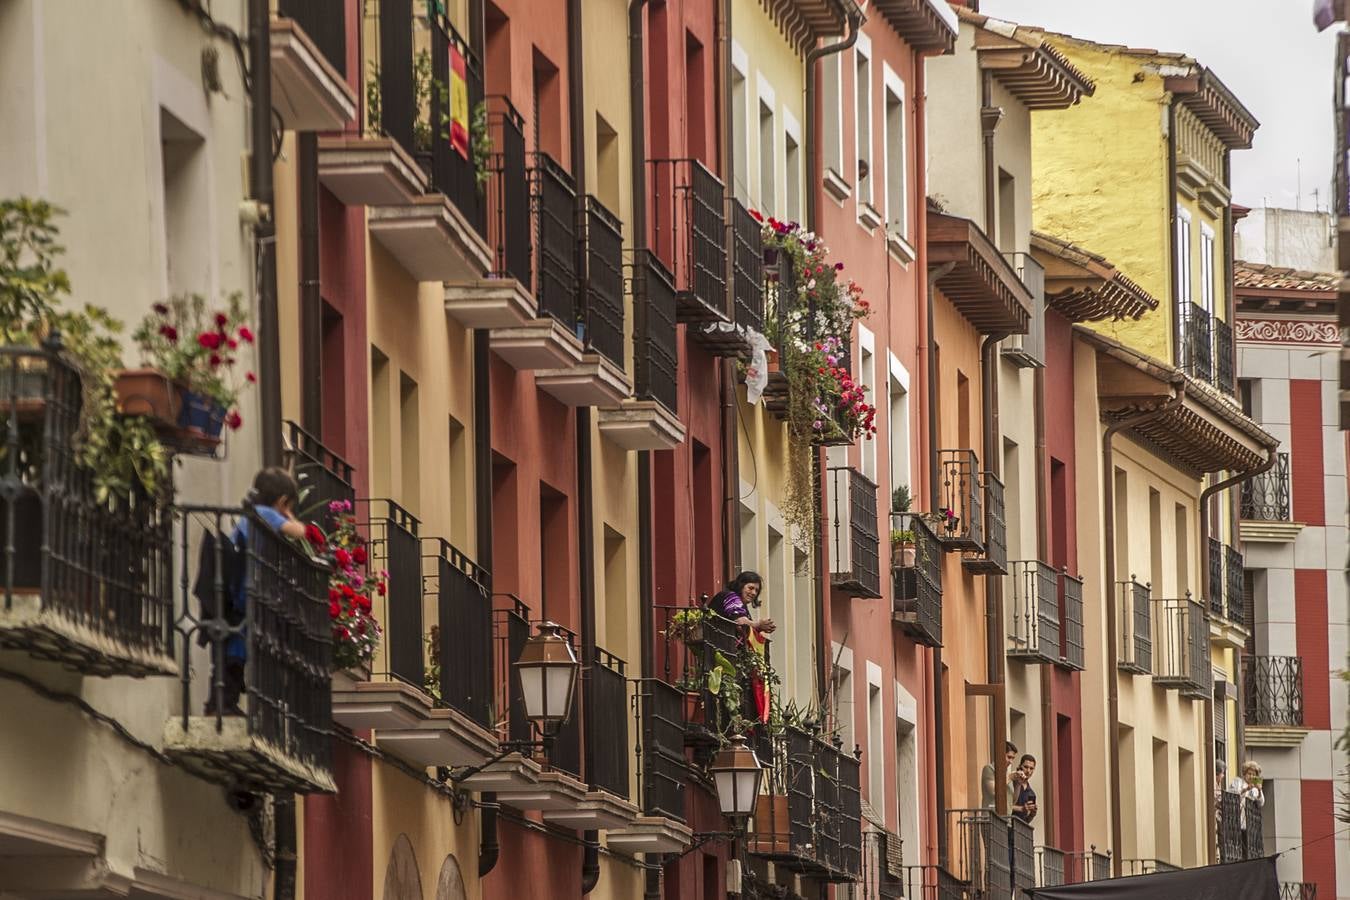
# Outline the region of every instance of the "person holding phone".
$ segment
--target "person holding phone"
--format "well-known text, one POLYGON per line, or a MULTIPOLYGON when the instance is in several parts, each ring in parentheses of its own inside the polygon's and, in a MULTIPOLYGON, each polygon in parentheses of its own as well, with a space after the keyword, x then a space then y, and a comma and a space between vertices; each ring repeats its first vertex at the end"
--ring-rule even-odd
MULTIPOLYGON (((1241 776, 1233 779, 1228 786, 1229 791, 1238 794, 1259 808, 1264 806, 1263 780, 1261 766, 1253 760, 1246 760, 1240 768, 1241 776)), ((1243 835, 1244 846, 1250 846, 1247 842, 1247 803, 1242 803, 1239 810, 1239 826, 1243 835)))

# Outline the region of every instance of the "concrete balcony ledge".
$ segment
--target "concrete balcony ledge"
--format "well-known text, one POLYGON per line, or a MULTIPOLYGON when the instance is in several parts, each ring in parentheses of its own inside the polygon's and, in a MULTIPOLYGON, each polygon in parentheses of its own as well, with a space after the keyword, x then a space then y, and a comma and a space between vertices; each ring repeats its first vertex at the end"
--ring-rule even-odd
POLYGON ((138 677, 179 674, 179 668, 171 653, 161 653, 129 644, 69 615, 60 607, 44 604, 40 592, 14 592, 7 610, 0 588, 0 647, 22 651, 36 658, 54 661, 87 675, 120 675, 138 677))
POLYGON ((498 789, 497 794, 499 802, 522 811, 536 810, 541 811, 564 811, 577 809, 586 797, 587 791, 584 783, 562 772, 548 771, 539 773, 536 783, 530 787, 519 789, 498 789))
POLYGON ((319 139, 319 175, 321 183, 347 206, 379 206, 411 204, 424 195, 427 185, 427 176, 406 151, 391 138, 349 137, 323 138, 319 139))
POLYGON ((471 766, 484 762, 496 752, 496 741, 489 732, 456 710, 436 706, 433 698, 411 685, 393 680, 360 681, 347 672, 334 675, 333 700, 333 720, 353 730, 374 730, 377 746, 410 762, 425 766, 471 766))
POLYGON ((623 369, 601 354, 590 352, 584 354, 579 362, 566 368, 538 370, 535 374, 536 384, 570 407, 596 407, 617 405, 631 393, 632 385, 623 369))
POLYGON ((542 772, 541 766, 533 760, 516 753, 494 763, 459 782, 460 786, 476 791, 500 792, 523 791, 532 788, 538 781, 542 772))
POLYGON ((575 807, 569 809, 544 811, 543 817, 546 822, 578 830, 601 829, 620 829, 628 826, 639 817, 639 809, 634 804, 604 790, 595 790, 587 793, 575 807))
POLYGON ((192 716, 186 720, 174 715, 165 723, 164 752, 184 769, 206 780, 252 789, 306 793, 331 793, 337 790, 331 772, 307 765, 251 731, 247 717, 192 716))
POLYGON ((429 717, 433 702, 430 696, 408 684, 392 680, 356 680, 347 673, 336 673, 333 678, 332 716, 335 722, 354 731, 365 730, 389 731, 419 727, 429 717))
POLYGON ((1255 746, 1277 748, 1294 748, 1299 747, 1311 729, 1299 726, 1249 725, 1244 725, 1243 732, 1247 746, 1255 746))
POLYGON ((492 330, 490 337, 490 348, 516 370, 556 370, 578 365, 582 362, 583 350, 580 340, 551 316, 543 315, 522 326, 492 330))
POLYGON ((505 329, 526 326, 537 317, 537 305, 535 299, 523 285, 515 279, 484 279, 461 283, 447 283, 444 293, 446 312, 465 328, 478 329, 505 329))
POLYGON ((1277 543, 1289 543, 1294 541, 1305 526, 1299 522, 1254 520, 1244 520, 1239 523, 1240 531, 1240 536, 1243 541, 1277 543))
POLYGON ((1244 650, 1250 632, 1240 623, 1211 614, 1210 621, 1210 639, 1212 644, 1222 648, 1237 650, 1244 650))
POLYGON ((631 824, 621 829, 606 831, 606 844, 610 850, 628 853, 662 854, 680 852, 691 844, 693 839, 692 830, 683 823, 665 817, 655 816, 640 816, 631 824))
POLYGON ((382 244, 416 280, 423 282, 461 281, 481 278, 490 267, 490 252, 485 241, 446 197, 439 193, 431 193, 416 198, 407 205, 383 205, 370 208, 368 226, 371 236, 382 244))
POLYGON ((685 440, 686 430, 679 418, 658 401, 627 398, 616 408, 606 408, 598 411, 597 425, 601 434, 616 445, 628 450, 672 450, 685 440))
POLYGON ((344 78, 337 72, 298 24, 291 19, 275 18, 270 21, 270 51, 273 106, 281 117, 284 127, 296 131, 338 131, 355 118, 357 110, 356 96, 344 78))

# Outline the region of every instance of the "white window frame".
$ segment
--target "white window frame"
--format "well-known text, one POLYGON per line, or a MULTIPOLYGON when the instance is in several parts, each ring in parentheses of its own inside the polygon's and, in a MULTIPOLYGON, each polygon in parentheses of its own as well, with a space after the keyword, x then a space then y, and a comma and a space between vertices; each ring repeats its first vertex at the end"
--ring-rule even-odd
POLYGON ((1212 317, 1215 313, 1215 231, 1209 224, 1202 222, 1200 226, 1201 305, 1212 317))
POLYGON ((866 222, 871 218, 865 207, 873 207, 876 167, 873 155, 874 146, 873 95, 872 56, 870 39, 864 34, 859 34, 854 49, 854 63, 853 70, 855 82, 852 97, 854 105, 854 127, 855 149, 852 170, 857 196, 858 220, 866 222), (857 81, 859 66, 866 65, 866 110, 857 109, 858 86, 857 81), (865 158, 869 169, 865 187, 858 163, 865 158), (865 115, 867 140, 863 142, 861 130, 865 115))
POLYGON ((906 242, 909 237, 907 157, 908 134, 906 118, 908 114, 905 81, 887 64, 883 62, 883 166, 884 214, 888 238, 893 234, 906 242), (900 129, 898 154, 890 145, 890 131, 887 117, 888 95, 893 96, 899 105, 900 129), (893 210, 891 196, 892 160, 898 161, 899 172, 898 177, 901 187, 898 208, 893 210))
POLYGON ((844 147, 843 64, 845 54, 839 53, 826 58, 823 62, 822 119, 823 182, 828 191, 841 202, 851 194, 851 185, 845 180, 844 147))
POLYGON ((886 779, 885 748, 888 736, 893 729, 893 720, 886 715, 887 711, 882 668, 870 659, 865 661, 867 688, 867 708, 866 712, 868 723, 867 742, 865 746, 868 772, 868 800, 875 810, 884 817, 886 804, 886 779), (878 722, 872 722, 872 689, 877 690, 878 722), (888 722, 892 723, 891 728, 887 728, 888 722))
POLYGON ((1191 233, 1192 217, 1190 211, 1179 205, 1176 212, 1177 265, 1178 271, 1177 299, 1178 305, 1192 302, 1192 262, 1191 233))
POLYGON ((780 159, 778 140, 778 115, 775 89, 762 72, 756 72, 756 100, 751 118, 756 135, 757 145, 756 164, 758 179, 760 209, 767 214, 778 215, 782 213, 778 204, 780 159), (764 196, 766 181, 763 169, 766 155, 770 166, 767 182, 771 195, 764 196), (768 114, 767 132, 763 124, 763 114, 766 109, 768 114), (768 148, 764 147, 766 132, 768 140, 768 148))
MULTIPOLYGON (((859 323, 858 330, 858 353, 857 370, 859 382, 866 387, 867 399, 869 403, 876 404, 878 395, 876 374, 877 366, 875 334, 859 323)), ((875 483, 878 479, 877 467, 878 463, 877 444, 876 440, 864 440, 860 449, 863 474, 875 483)))
POLYGON ((785 107, 779 110, 783 123, 784 218, 801 222, 804 218, 802 185, 803 181, 801 167, 803 163, 805 147, 803 143, 800 124, 791 111, 785 107), (797 147, 797 166, 791 166, 787 149, 789 140, 797 147))
POLYGON ((749 68, 748 57, 743 47, 733 39, 731 43, 732 135, 732 154, 736 180, 731 187, 733 196, 748 204, 750 196, 748 173, 750 153, 751 112, 749 68), (738 123, 735 109, 738 78, 743 109, 738 123))
MULTIPOLYGON (((890 486, 892 492, 899 485, 909 486, 911 478, 910 431, 910 407, 909 403, 910 379, 908 371, 894 353, 887 350, 888 363, 886 423, 888 442, 890 486), (895 386, 899 386, 899 395, 903 398, 899 405, 903 421, 897 421, 894 413, 897 407, 895 386)), ((886 509, 890 508, 891 498, 885 497, 886 509)))

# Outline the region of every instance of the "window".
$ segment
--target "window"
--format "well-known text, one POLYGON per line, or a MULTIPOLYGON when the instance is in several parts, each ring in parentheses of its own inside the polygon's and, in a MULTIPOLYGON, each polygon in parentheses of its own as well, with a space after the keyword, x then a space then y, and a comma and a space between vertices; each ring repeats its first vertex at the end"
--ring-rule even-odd
POLYGON ((421 494, 420 475, 420 425, 418 384, 405 373, 400 372, 400 424, 401 490, 399 498, 401 505, 414 515, 419 515, 421 494))
POLYGON ((160 109, 160 138, 166 285, 168 294, 209 293, 213 264, 212 241, 208 239, 209 220, 208 161, 203 137, 167 110, 160 109))
POLYGON ((860 37, 855 49, 855 138, 856 160, 855 179, 859 204, 871 204, 873 195, 871 174, 872 132, 870 45, 860 37))
POLYGON ((1149 487, 1150 557, 1149 581, 1157 591, 1162 591, 1164 561, 1163 550, 1164 544, 1162 532, 1161 494, 1155 489, 1149 487))
POLYGON ((371 431, 371 481, 370 486, 373 496, 387 497, 393 493, 396 486, 390 482, 393 471, 392 436, 396 427, 391 414, 391 399, 392 393, 391 368, 389 358, 375 346, 370 347, 371 365, 370 381, 371 431))
POLYGON ((743 501, 740 505, 741 555, 741 569, 758 570, 761 566, 758 546, 755 510, 743 501))
POLYGON ((903 239, 908 239, 907 206, 907 195, 904 84, 887 66, 884 70, 884 87, 885 217, 887 233, 903 239))
POLYGON ((847 748, 850 753, 856 744, 856 732, 854 720, 854 709, 851 666, 852 662, 852 653, 846 650, 841 654, 837 645, 835 652, 840 661, 833 667, 834 719, 843 748, 847 748))
POLYGON ((1183 597, 1190 586, 1189 565, 1189 555, 1188 512, 1185 505, 1178 503, 1174 509, 1175 531, 1173 544, 1175 557, 1176 574, 1175 597, 1183 597))
POLYGON ((1201 269, 1200 273, 1201 281, 1201 305, 1210 315, 1214 315, 1215 307, 1214 259, 1215 241, 1214 231, 1209 225, 1202 223, 1200 229, 1201 269))
POLYGON ((449 492, 447 507, 451 512, 450 539, 458 547, 471 546, 471 537, 475 523, 474 518, 474 503, 469 502, 473 483, 470 442, 464 425, 453 417, 448 418, 448 456, 449 492), (462 490, 464 494, 455 494, 462 490))
POLYGON ((1191 241, 1191 216, 1188 210, 1179 206, 1176 215, 1177 271, 1177 300, 1179 304, 1189 303, 1192 299, 1192 273, 1191 264, 1192 260, 1191 241))
POLYGON ((1152 858, 1168 862, 1172 861, 1170 830, 1174 797, 1170 788, 1169 746, 1166 742, 1153 738, 1152 743, 1153 768, 1152 777, 1153 792, 1154 848, 1152 858))
MULTIPOLYGON (((871 332, 859 326, 859 381, 866 390, 867 397, 874 402, 877 394, 876 387, 875 357, 873 351, 875 339, 871 332)), ((877 445, 875 440, 865 440, 861 446, 862 473, 874 483, 877 479, 877 445)))
POLYGON ((563 98, 561 90, 561 80, 558 67, 536 48, 533 54, 534 71, 533 122, 536 149, 549 155, 559 162, 563 159, 564 144, 563 139, 563 98))
POLYGON ((814 580, 812 574, 810 555, 805 551, 793 548, 793 619, 795 626, 791 647, 795 658, 796 678, 794 682, 794 696, 802 698, 815 696, 816 692, 814 679, 815 639, 814 602, 814 580))
POLYGON ((842 91, 842 66, 843 54, 835 54, 823 60, 821 103, 823 107, 822 122, 822 154, 824 168, 842 178, 845 171, 843 160, 843 114, 842 91))
POLYGON ((690 33, 686 32, 686 57, 685 61, 686 79, 685 111, 687 130, 687 151, 691 158, 704 159, 707 152, 707 144, 706 140, 708 111, 704 104, 705 66, 705 58, 702 44, 690 33))
POLYGON ((785 132, 785 191, 783 216, 790 221, 802 221, 801 200, 800 146, 797 137, 789 130, 785 132))
POLYGON ((629 620, 632 610, 628 581, 626 542, 623 534, 606 523, 603 527, 604 579, 604 616, 601 634, 603 645, 608 647, 623 646, 627 639, 629 620))
MULTIPOLYGON (((781 532, 770 525, 767 530, 767 561, 762 573, 765 580, 762 600, 764 605, 756 617, 773 618, 787 632, 793 623, 783 621, 781 611, 786 609, 785 563, 784 558, 785 541, 781 532)), ((791 683, 796 660, 789 657, 787 661, 786 682, 791 683)), ((782 637, 787 640, 795 640, 795 635, 786 632, 782 637)))
POLYGON ((761 97, 758 108, 759 169, 759 209, 765 216, 777 214, 776 197, 775 144, 774 116, 771 99, 766 104, 766 98, 761 97))
POLYGON ((732 123, 733 153, 735 183, 733 193, 736 198, 745 204, 749 199, 747 176, 748 160, 747 134, 748 120, 746 76, 743 71, 732 68, 732 123))
POLYGON ((1258 397, 1259 397, 1259 387, 1256 379, 1238 379, 1238 391, 1241 407, 1245 415, 1258 421, 1260 420, 1258 397))
POLYGON ((908 373, 894 356, 890 355, 889 389, 888 393, 889 407, 887 416, 890 484, 892 491, 899 485, 910 485, 910 452, 908 382, 908 373))
POLYGON ((1000 168, 997 177, 998 229, 997 244, 1004 253, 1016 252, 1017 248, 1016 182, 1011 174, 1000 168))
POLYGON ((597 162, 596 195, 605 208, 617 216, 620 214, 619 142, 617 132, 604 118, 597 114, 595 123, 596 127, 596 154, 597 162))
MULTIPOLYGON (((872 806, 884 815, 885 805, 884 782, 884 753, 882 717, 882 693, 880 685, 868 682, 868 731, 867 742, 868 786, 868 799, 872 806)), ((869 668, 874 666, 869 662, 869 668)))

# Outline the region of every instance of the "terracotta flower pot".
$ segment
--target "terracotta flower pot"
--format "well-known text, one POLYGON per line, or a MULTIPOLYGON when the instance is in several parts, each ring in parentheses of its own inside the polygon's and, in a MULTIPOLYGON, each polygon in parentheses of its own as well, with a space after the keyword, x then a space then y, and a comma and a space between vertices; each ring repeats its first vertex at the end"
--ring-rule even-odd
POLYGON ((114 385, 117 409, 123 414, 148 417, 160 424, 170 426, 178 423, 182 406, 182 391, 161 372, 154 369, 123 370, 117 375, 114 385))

